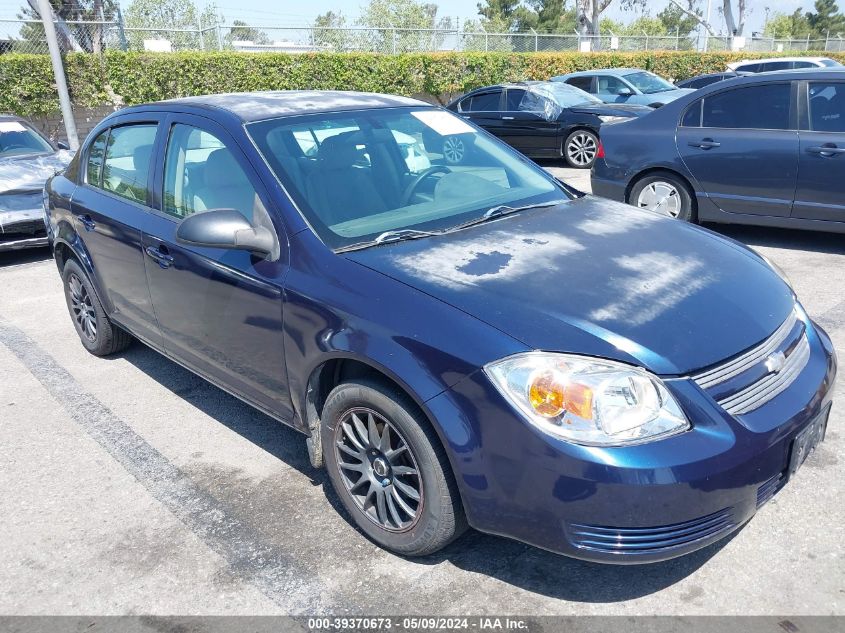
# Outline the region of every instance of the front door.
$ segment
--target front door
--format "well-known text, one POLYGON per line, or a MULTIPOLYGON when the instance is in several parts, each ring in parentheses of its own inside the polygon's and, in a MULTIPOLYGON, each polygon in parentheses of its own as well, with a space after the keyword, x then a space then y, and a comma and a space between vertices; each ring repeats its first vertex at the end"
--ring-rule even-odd
POLYGON ((557 117, 547 121, 547 114, 544 104, 548 99, 544 96, 533 93, 528 93, 523 89, 508 88, 506 92, 504 110, 501 114, 501 125, 498 137, 519 151, 532 156, 560 156, 561 143, 559 139, 557 117))
MULTIPOLYGON (((287 265, 286 239, 282 239, 282 256, 274 262, 238 250, 206 248, 178 243, 175 235, 179 222, 189 215, 219 208, 236 209, 253 222, 269 219, 269 200, 235 141, 220 127, 203 117, 180 115, 168 118, 163 160, 157 163, 158 210, 143 237, 151 297, 167 352, 188 367, 283 419, 290 419, 292 410, 287 386, 282 333, 282 284, 287 265)), ((280 225, 274 223, 279 238, 285 237, 280 225)))
POLYGON ((100 298, 110 318, 139 337, 153 344, 161 342, 147 286, 142 245, 142 227, 151 215, 150 178, 152 173, 151 160, 161 122, 157 116, 148 114, 139 119, 131 116, 118 118, 113 126, 99 133, 91 143, 84 148, 82 181, 73 194, 71 205, 77 232, 90 258, 95 284, 101 294, 100 298))
POLYGON ((845 174, 845 82, 826 80, 809 82, 807 86, 807 116, 801 125, 798 177, 798 181, 792 215, 797 218, 845 222, 845 186, 842 179, 845 174))
POLYGON ((721 210, 732 213, 788 217, 791 211, 797 178, 798 160, 798 134, 792 107, 794 101, 790 82, 783 82, 723 90, 708 96, 692 104, 684 114, 676 135, 677 149, 688 170, 698 182, 697 190, 707 195, 721 210))

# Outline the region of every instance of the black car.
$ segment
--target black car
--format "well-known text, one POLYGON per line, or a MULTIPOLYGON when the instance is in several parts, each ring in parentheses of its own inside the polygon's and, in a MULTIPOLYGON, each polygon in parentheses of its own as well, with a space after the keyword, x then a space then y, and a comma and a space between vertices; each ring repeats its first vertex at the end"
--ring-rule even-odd
POLYGON ((54 145, 24 119, 11 115, 0 115, 0 252, 47 245, 42 200, 42 190, 47 179, 68 164, 72 156, 64 144, 54 145))
POLYGON ((602 136, 604 156, 595 162, 591 175, 592 193, 688 220, 845 232, 845 179, 845 69, 824 69, 769 72, 741 77, 708 86, 660 108, 647 118, 610 126, 602 136))
POLYGON ((730 71, 705 74, 700 75, 680 81, 675 83, 676 87, 681 88, 686 88, 699 89, 718 82, 744 75, 749 73, 738 72, 730 71))
MULTIPOLYGON (((453 101, 447 107, 488 131, 524 154, 533 158, 564 158, 572 168, 590 168, 599 153, 599 129, 603 123, 614 122, 642 116, 654 110, 646 106, 608 104, 574 86, 557 82, 532 81, 496 85, 479 88, 453 101)), ((446 136, 441 152, 447 162, 453 164, 460 163, 469 149, 461 136, 446 136)))

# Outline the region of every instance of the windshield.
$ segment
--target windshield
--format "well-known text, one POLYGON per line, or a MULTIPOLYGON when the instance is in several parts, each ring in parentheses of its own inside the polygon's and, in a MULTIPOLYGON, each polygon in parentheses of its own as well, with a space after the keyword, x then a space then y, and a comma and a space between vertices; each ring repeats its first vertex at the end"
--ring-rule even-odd
POLYGON ((624 75, 626 80, 641 92, 645 94, 650 94, 677 89, 671 83, 652 73, 645 71, 642 71, 624 75))
POLYGON ((389 108, 280 118, 248 124, 247 129, 268 164, 286 188, 321 239, 333 249, 368 241, 389 231, 437 231, 452 228, 477 217, 498 204, 513 207, 570 198, 547 173, 500 142, 483 133, 450 112, 435 108, 389 108))
POLYGON ((54 151, 48 142, 36 132, 20 121, 0 121, 0 157, 6 157, 18 155, 45 153, 54 151))
POLYGON ((819 60, 823 66, 828 67, 836 67, 841 66, 841 64, 834 60, 825 58, 820 60, 819 60))
MULTIPOLYGON (((529 93, 526 94, 526 98, 531 94, 547 97, 556 103, 559 107, 564 108, 587 104, 603 103, 600 99, 572 85, 561 82, 549 82, 531 85, 528 89, 529 93)), ((521 103, 520 109, 529 109, 523 107, 521 103)))

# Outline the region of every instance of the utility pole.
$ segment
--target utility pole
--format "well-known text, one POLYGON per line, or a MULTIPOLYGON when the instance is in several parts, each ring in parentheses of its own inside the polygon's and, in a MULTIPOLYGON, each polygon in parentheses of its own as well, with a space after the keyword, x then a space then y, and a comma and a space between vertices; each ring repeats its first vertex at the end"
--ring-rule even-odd
POLYGON ((38 8, 41 16, 50 55, 60 103, 63 120, 68 139, 70 149, 76 151, 79 147, 79 141, 65 75, 60 49, 57 39, 52 10, 48 0, 38 0, 38 8))

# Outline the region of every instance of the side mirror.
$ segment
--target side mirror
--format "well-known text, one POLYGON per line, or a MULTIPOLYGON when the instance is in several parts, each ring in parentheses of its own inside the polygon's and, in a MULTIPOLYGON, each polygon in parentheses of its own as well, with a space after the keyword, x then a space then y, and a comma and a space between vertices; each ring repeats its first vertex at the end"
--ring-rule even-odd
POLYGON ((69 144, 63 141, 58 141, 57 144, 58 149, 63 150, 69 150, 70 148, 69 144))
POLYGON ((620 96, 631 96, 634 94, 632 89, 625 87, 624 88, 620 88, 617 94, 620 96))
POLYGON ((233 209, 215 209, 189 216, 180 222, 176 232, 177 241, 187 244, 216 248, 244 250, 263 257, 273 254, 278 250, 275 236, 271 230, 263 226, 254 226, 240 213, 233 209))

